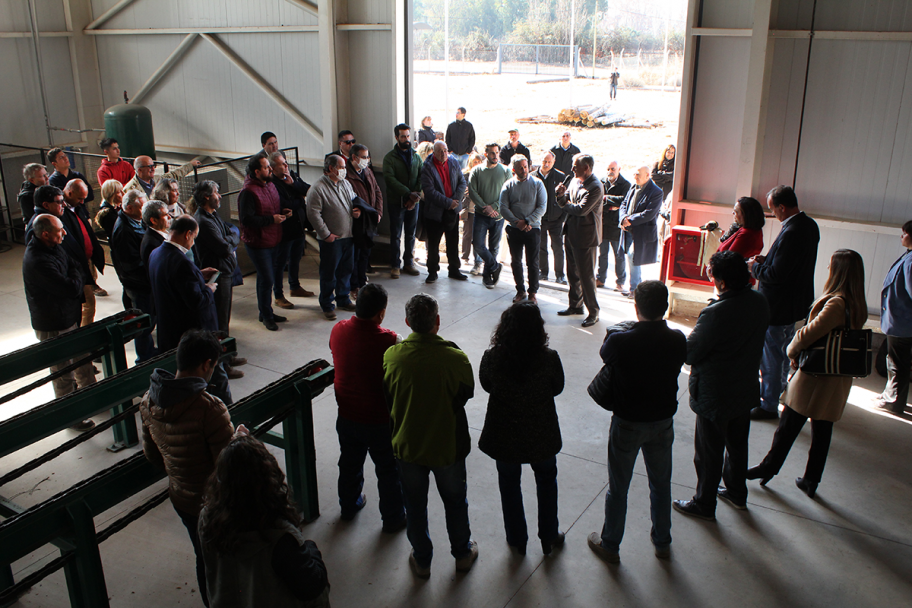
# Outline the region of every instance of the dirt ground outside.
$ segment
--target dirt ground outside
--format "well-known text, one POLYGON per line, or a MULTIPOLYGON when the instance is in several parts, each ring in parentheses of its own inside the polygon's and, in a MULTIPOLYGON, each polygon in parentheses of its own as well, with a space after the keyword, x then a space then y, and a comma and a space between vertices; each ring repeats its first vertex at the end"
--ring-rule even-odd
POLYGON ((664 123, 661 127, 645 129, 635 128, 587 128, 549 123, 525 124, 516 121, 520 118, 547 114, 555 118, 561 109, 571 105, 600 104, 610 101, 608 80, 575 79, 571 87, 569 82, 529 82, 537 79, 534 75, 510 74, 451 74, 449 78, 449 115, 445 115, 445 77, 440 74, 416 73, 414 77, 416 116, 431 115, 435 130, 445 131, 447 124, 454 120, 456 108, 463 105, 467 110, 466 119, 473 124, 476 134, 476 148, 483 153, 483 144, 496 141, 502 145, 508 141, 508 130, 516 127, 520 132, 520 141, 530 149, 533 165, 538 165, 544 152, 559 142, 561 134, 568 129, 572 134, 572 142, 584 152, 592 154, 595 160, 595 173, 600 179, 605 177, 607 165, 611 160, 617 160, 624 176, 631 180, 636 168, 644 165, 653 166, 666 146, 677 142, 680 99, 680 92, 640 89, 619 89, 611 110, 629 114, 633 119, 664 123))

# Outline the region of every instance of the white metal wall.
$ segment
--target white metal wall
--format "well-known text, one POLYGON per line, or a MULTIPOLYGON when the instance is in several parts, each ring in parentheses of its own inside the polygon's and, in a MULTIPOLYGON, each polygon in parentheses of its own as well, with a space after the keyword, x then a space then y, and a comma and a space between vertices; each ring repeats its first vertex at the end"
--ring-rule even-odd
MULTIPOLYGON (((783 0, 771 3, 767 85, 759 89, 748 73, 756 50, 757 8, 763 0, 703 0, 702 5, 691 2, 691 51, 699 44, 685 90, 679 146, 688 153, 677 187, 677 209, 684 212, 684 223, 695 226, 715 218, 725 225, 730 222, 729 207, 738 196, 751 194, 762 201, 769 189, 778 184, 794 185, 802 209, 818 219, 821 229, 816 280, 819 291, 826 277, 829 257, 836 249, 846 247, 860 251, 866 262, 869 309, 877 312, 882 278, 901 251, 898 226, 912 217, 912 3, 905 0, 835 1, 815 3, 811 0, 783 0), (742 111, 751 96, 763 96, 759 122, 751 125, 742 111), (759 163, 749 188, 739 189, 739 173, 748 162, 759 163), (807 33, 813 17, 815 36, 812 43, 807 33), (756 145, 756 160, 743 151, 756 145), (751 128, 757 129, 757 139, 750 139, 751 128), (720 204, 701 207, 697 202, 720 204)), ((772 220, 765 231, 767 247, 778 232, 778 223, 772 220)))

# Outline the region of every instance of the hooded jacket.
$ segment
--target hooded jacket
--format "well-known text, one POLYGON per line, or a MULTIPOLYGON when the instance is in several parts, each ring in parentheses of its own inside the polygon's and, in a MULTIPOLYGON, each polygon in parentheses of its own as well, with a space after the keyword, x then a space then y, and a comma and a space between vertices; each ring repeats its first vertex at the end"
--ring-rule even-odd
POLYGON ((169 494, 173 505, 180 512, 195 516, 200 512, 205 483, 214 468, 219 453, 230 441, 234 431, 227 408, 222 401, 206 392, 208 381, 199 377, 176 378, 171 372, 158 368, 152 373, 149 391, 144 396, 140 405, 143 427, 143 452, 150 462, 164 468, 169 478, 169 494))

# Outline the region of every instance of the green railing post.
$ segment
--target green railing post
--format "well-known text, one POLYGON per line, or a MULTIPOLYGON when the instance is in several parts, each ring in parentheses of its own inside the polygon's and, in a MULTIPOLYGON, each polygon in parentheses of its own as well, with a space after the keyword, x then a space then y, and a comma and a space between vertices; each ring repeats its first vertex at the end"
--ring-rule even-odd
MULTIPOLYGON (((103 358, 104 376, 109 377, 127 370, 127 363, 122 329, 118 324, 107 328, 110 336, 110 350, 103 358)), ((112 427, 115 442, 106 449, 112 452, 117 452, 137 444, 138 436, 135 418, 128 418, 118 423, 112 427)), ((132 405, 132 400, 113 407, 109 412, 112 417, 120 414, 132 405)))
POLYGON ((309 385, 304 381, 295 386, 298 396, 294 411, 283 422, 283 430, 286 467, 286 475, 295 500, 299 506, 304 522, 311 522, 319 516, 319 507, 312 409, 312 397, 309 385))
POLYGON ((75 559, 71 561, 72 567, 67 569, 66 573, 73 607, 104 608, 109 606, 106 584, 97 540, 92 511, 84 501, 66 507, 72 522, 76 551, 75 559), (73 590, 72 582, 78 582, 73 590), (74 596, 78 596, 78 604, 75 600, 74 596))

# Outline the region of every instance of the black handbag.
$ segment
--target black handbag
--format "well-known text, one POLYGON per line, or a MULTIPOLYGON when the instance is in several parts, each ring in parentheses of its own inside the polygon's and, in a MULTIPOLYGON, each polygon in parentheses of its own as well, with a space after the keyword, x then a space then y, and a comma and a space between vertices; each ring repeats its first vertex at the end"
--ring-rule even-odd
POLYGON ((612 368, 608 365, 604 365, 590 383, 587 390, 589 395, 599 406, 608 411, 612 411, 615 403, 615 391, 612 385, 612 368))
POLYGON ((872 329, 850 329, 850 318, 848 306, 846 309, 845 327, 833 330, 802 351, 799 356, 798 367, 804 373, 821 376, 866 377, 871 374, 873 363, 873 350, 872 345, 873 333, 872 329))

